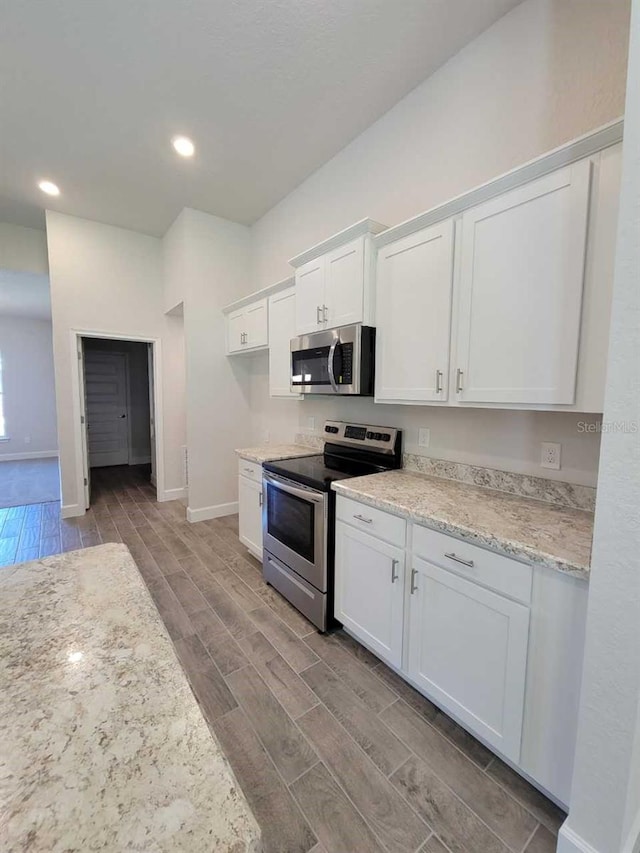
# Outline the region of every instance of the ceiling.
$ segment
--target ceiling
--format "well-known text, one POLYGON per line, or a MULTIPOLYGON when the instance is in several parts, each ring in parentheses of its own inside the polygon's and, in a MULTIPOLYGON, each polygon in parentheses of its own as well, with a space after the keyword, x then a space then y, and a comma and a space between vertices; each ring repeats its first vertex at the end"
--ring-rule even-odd
POLYGON ((48 275, 0 269, 0 317, 5 316, 27 317, 31 319, 46 320, 51 320, 50 285, 48 275))
POLYGON ((0 37, 0 219, 31 227, 44 227, 44 207, 157 235, 162 234, 183 207, 189 206, 243 223, 252 223, 501 15, 518 4, 519 0, 241 0, 136 0, 132 2, 88 2, 84 0, 22 0, 3 4, 0 37), (169 139, 177 133, 192 137, 198 149, 193 160, 181 160, 172 150, 169 139), (49 200, 35 186, 42 177, 58 182, 63 195, 49 200))

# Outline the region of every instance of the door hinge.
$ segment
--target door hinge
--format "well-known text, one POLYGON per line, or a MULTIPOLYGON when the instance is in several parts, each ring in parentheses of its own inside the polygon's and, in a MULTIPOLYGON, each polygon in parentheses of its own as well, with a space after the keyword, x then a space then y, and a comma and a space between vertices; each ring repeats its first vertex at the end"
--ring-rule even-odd
POLYGON ((82 358, 82 352, 79 350, 77 353, 78 360, 81 360, 82 358))
POLYGON ((87 486, 88 484, 88 480, 85 476, 84 481, 84 485, 87 486))
POLYGON ((81 415, 81 424, 84 424, 85 423, 85 419, 84 415, 81 415))

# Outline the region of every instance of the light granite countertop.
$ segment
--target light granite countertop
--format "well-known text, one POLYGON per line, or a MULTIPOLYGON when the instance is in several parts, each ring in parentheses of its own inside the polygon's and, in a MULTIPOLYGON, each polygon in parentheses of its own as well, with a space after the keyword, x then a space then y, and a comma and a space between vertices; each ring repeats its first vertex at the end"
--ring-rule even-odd
POLYGON ((593 526, 593 514, 586 511, 561 507, 542 501, 415 472, 397 470, 350 479, 332 484, 338 494, 390 512, 442 532, 452 534, 472 543, 489 548, 504 555, 587 579, 589 573, 593 526))
POLYGON ((241 449, 235 451, 239 458, 261 464, 265 462, 271 462, 285 459, 317 455, 323 451, 307 446, 296 444, 277 444, 269 445, 265 445, 241 449))
POLYGON ((134 850, 161 853, 225 851, 231 853, 260 852, 260 831, 220 747, 207 726, 178 661, 171 642, 127 547, 119 544, 108 544, 3 569, 0 573, 0 735, 3 745, 0 761, 0 797, 2 804, 0 847, 6 853, 134 850))

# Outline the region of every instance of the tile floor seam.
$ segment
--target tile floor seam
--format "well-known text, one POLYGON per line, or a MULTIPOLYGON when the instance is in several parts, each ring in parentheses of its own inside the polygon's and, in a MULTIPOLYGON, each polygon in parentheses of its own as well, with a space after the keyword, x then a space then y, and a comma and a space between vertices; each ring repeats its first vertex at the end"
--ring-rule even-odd
MULTIPOLYGON (((558 830, 553 830, 543 822, 525 802, 511 792, 507 786, 496 777, 492 776, 487 772, 491 765, 500 760, 497 756, 494 756, 483 771, 487 777, 491 779, 504 791, 532 816, 532 817, 547 829, 550 833, 556 837, 558 836, 558 830)), ((545 795, 540 791, 531 783, 525 780, 539 794, 544 797, 545 795)), ((548 800, 555 805, 552 800, 548 800)), ((558 805, 558 808, 562 811, 558 805)))
POLYGON ((524 845, 518 853, 526 853, 526 851, 533 838, 542 824, 539 821, 526 841, 524 845))

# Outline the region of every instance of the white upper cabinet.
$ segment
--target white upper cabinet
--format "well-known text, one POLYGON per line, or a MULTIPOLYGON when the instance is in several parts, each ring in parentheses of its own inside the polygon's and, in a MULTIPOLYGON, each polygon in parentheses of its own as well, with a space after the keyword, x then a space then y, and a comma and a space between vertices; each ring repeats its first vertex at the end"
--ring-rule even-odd
POLYGON ((365 285, 364 268, 365 238, 361 237, 325 255, 325 277, 324 300, 326 304, 325 328, 331 328, 364 322, 364 289, 365 285))
POLYGON ((453 379, 459 402, 523 404, 573 404, 575 400, 592 162, 585 159, 464 212, 462 216, 458 294, 457 341, 453 379))
POLYGON ((264 297, 246 304, 239 308, 229 311, 226 316, 227 354, 232 354, 265 348, 268 344, 268 300, 264 297))
POLYGON ((376 385, 375 396, 377 402, 405 402, 446 401, 448 396, 451 309, 452 296, 454 220, 447 220, 380 247, 377 258, 376 308, 377 322, 376 385))
POLYGON ((324 293, 325 271, 324 258, 318 258, 304 264, 296 271, 295 284, 296 295, 295 304, 295 329, 294 334, 299 335, 307 334, 324 328, 324 320, 323 307, 325 299, 324 293))
POLYGON ((372 236, 384 230, 385 226, 367 219, 350 227, 289 261, 296 269, 295 279, 296 295, 296 335, 303 335, 322 330, 357 323, 371 324, 373 320, 372 236))
POLYGON ((299 398, 300 395, 292 391, 290 383, 291 367, 290 341, 295 335, 295 316, 296 292, 293 285, 269 297, 269 384, 270 396, 299 398))

